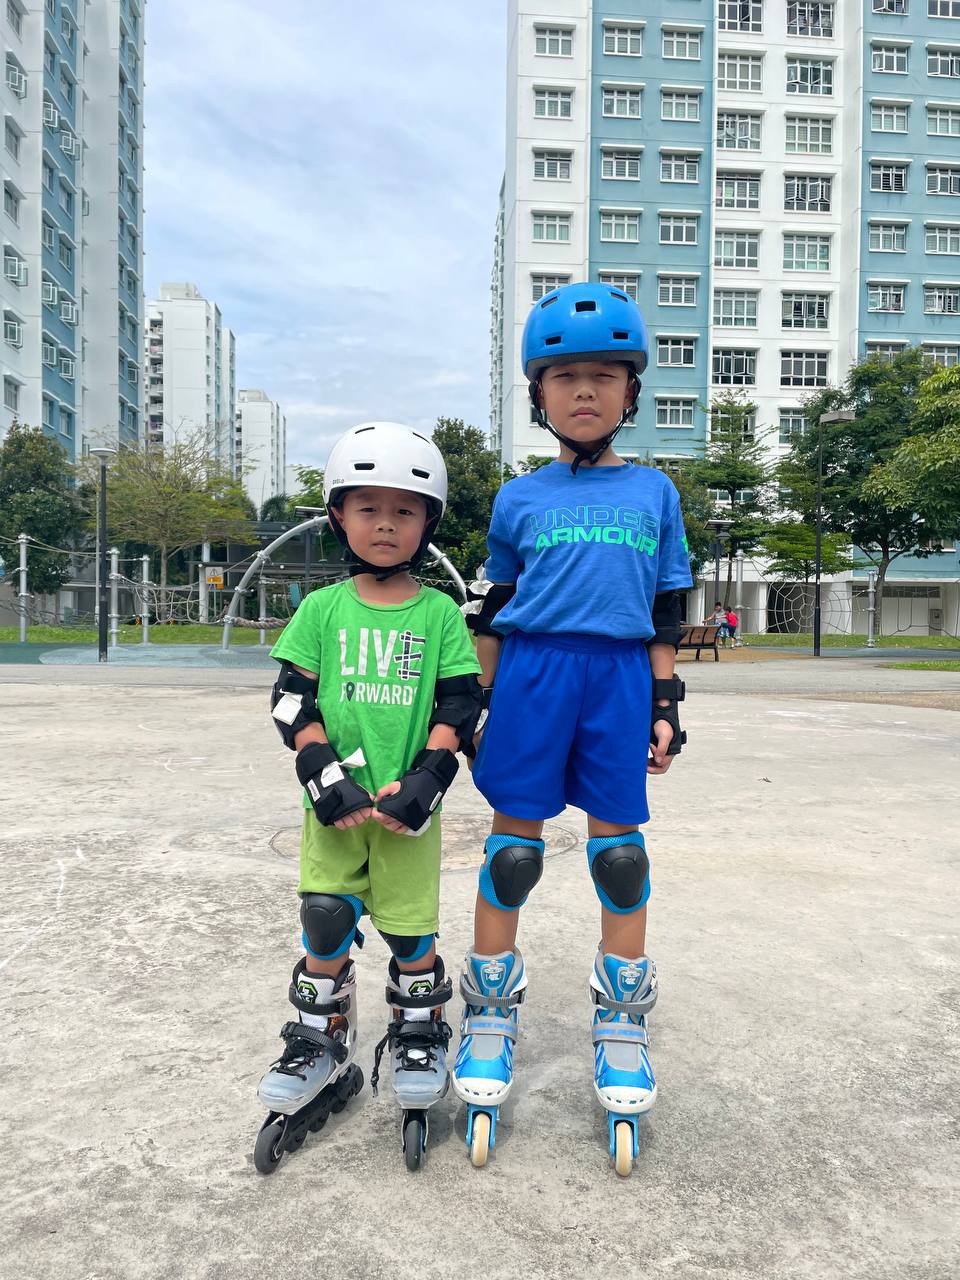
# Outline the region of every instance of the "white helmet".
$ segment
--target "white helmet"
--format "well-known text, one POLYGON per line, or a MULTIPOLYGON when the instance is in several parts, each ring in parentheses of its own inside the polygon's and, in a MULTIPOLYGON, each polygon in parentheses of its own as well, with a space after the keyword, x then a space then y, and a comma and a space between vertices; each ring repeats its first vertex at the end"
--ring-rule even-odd
POLYGON ((336 503, 345 489, 368 485, 414 492, 426 498, 429 516, 437 520, 444 513, 447 497, 447 476, 443 457, 432 440, 409 427, 393 422, 369 422, 354 427, 338 440, 331 451, 324 472, 324 499, 329 511, 330 503, 336 503))

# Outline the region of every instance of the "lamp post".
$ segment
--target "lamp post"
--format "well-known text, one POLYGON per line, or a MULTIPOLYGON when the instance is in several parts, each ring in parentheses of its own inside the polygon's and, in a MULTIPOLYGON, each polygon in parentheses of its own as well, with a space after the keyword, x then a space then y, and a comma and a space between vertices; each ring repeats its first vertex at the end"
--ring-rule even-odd
MULTIPOLYGON (((311 590, 312 556, 313 528, 309 528, 304 531, 304 596, 308 595, 311 590)), ((296 514, 303 520, 315 515, 326 515, 326 508, 309 506, 296 505, 294 509, 296 514)))
POLYGON ((714 531, 714 556, 715 562, 714 585, 714 601, 720 600, 720 562, 722 554, 723 540, 727 532, 734 522, 730 519, 724 518, 714 518, 706 521, 707 526, 714 531))
POLYGON ((98 601, 98 659, 100 663, 108 661, 108 590, 106 495, 107 461, 116 454, 117 450, 108 446, 92 447, 89 452, 99 460, 99 496, 97 529, 98 539, 97 593, 98 601))
POLYGON ((823 425, 853 421, 857 415, 848 409, 820 414, 818 421, 816 502, 815 545, 815 585, 813 631, 813 652, 816 657, 821 657, 821 575, 822 553, 822 462, 823 425))

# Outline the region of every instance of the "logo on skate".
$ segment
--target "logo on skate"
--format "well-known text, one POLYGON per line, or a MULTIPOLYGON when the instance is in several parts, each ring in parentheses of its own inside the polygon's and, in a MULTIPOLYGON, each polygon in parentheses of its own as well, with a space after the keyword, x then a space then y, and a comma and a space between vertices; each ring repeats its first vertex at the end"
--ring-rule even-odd
POLYGON ((644 972, 643 968, 632 962, 620 970, 619 979, 620 986, 624 990, 631 990, 637 987, 643 976, 644 972))
POLYGON ((415 996, 428 995, 433 989, 433 982, 429 978, 411 983, 409 991, 410 996, 415 996))
POLYGON ((318 992, 316 986, 312 983, 301 978, 298 982, 297 988, 297 992, 300 997, 313 1003, 317 1001, 318 992))
POLYGON ((481 966, 480 972, 483 982, 488 986, 498 987, 502 981, 506 973, 505 965, 499 961, 490 961, 481 966))

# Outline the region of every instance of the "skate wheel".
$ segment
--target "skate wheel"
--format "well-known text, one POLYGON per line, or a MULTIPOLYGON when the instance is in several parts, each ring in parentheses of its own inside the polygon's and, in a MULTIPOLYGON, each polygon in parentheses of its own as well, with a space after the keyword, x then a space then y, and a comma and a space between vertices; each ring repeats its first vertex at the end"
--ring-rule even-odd
POLYGON ((282 1158, 284 1150, 284 1140, 286 1132, 286 1120, 281 1119, 264 1124, 258 1134, 254 1151, 254 1165, 258 1172, 265 1175, 274 1172, 282 1158))
POLYGON ((308 1126, 304 1125, 301 1129, 289 1136, 284 1147, 288 1151, 293 1151, 299 1149, 305 1142, 308 1132, 308 1126))
POLYGON ((412 1116, 404 1122, 402 1142, 406 1168, 412 1172, 416 1171, 420 1168, 426 1144, 426 1122, 421 1116, 412 1116))
POLYGON ((615 1131, 615 1169, 617 1174, 622 1177, 629 1177, 633 1168, 633 1135, 631 1123, 624 1121, 616 1124, 615 1131))
POLYGON ((473 1120, 472 1137, 470 1153, 471 1164, 475 1167, 482 1167, 486 1164, 488 1156, 491 1121, 490 1115, 486 1112, 478 1111, 474 1116, 473 1120))
POLYGON ((309 1129, 311 1133, 316 1133, 322 1130, 327 1120, 327 1115, 320 1115, 310 1123, 309 1129))

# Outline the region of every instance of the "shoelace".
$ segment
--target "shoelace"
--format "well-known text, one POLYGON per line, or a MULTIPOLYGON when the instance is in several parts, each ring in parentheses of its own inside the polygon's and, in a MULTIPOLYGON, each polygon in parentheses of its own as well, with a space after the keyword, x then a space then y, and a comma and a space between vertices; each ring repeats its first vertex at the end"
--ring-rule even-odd
POLYGON ((388 1026, 387 1032, 375 1048, 374 1067, 370 1080, 372 1092, 376 1095, 378 1088, 380 1067, 383 1051, 388 1048, 391 1053, 399 1045, 400 1067, 405 1070, 429 1070, 438 1057, 438 1051, 441 1047, 445 1051, 452 1033, 451 1027, 441 1019, 432 1019, 419 1022, 392 1020, 388 1026))

